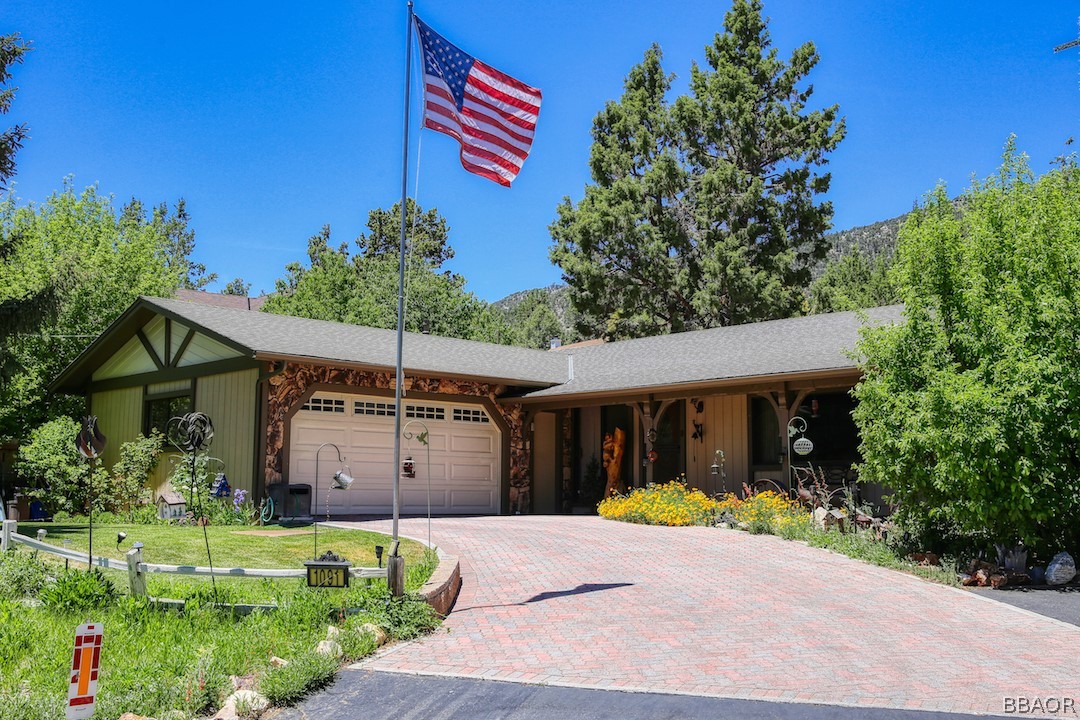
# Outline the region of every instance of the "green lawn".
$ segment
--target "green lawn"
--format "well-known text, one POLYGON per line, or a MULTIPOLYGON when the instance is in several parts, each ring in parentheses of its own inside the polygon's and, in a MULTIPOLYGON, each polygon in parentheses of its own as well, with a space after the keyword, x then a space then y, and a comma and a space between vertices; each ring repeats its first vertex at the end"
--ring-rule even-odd
MULTIPOLYGON (((262 527, 236 526, 207 526, 206 531, 215 568, 303 568, 303 561, 313 558, 315 538, 312 526, 286 528, 270 525, 262 527)), ((207 554, 202 527, 171 525, 94 525, 94 554, 122 560, 135 541, 143 542, 143 562, 156 564, 208 566, 207 554), (117 550, 117 532, 125 532, 128 536, 117 550)), ((318 552, 333 551, 357 566, 376 567, 375 545, 389 548, 390 537, 362 530, 320 528, 318 532, 318 552)), ((272 602, 281 591, 303 583, 300 579, 229 578, 216 578, 220 600, 235 602, 272 602)), ((34 538, 39 528, 47 531, 46 542, 62 547, 66 540, 71 551, 86 552, 90 533, 87 525, 40 522, 18 524, 18 533, 34 538)), ((211 586, 210 578, 149 573, 147 590, 153 596, 183 599, 207 592, 211 586)), ((433 553, 418 542, 402 539, 400 549, 406 564, 406 584, 408 591, 416 590, 427 580, 437 563, 433 553)), ((109 574, 120 589, 127 589, 126 573, 114 572, 109 574)))
MULTIPOLYGON (((148 590, 151 596, 189 599, 184 611, 163 609, 144 598, 127 597, 127 572, 104 573, 121 594, 96 606, 63 604, 76 595, 56 592, 90 578, 79 562, 66 571, 63 560, 17 545, 15 550, 0 555, 0 717, 4 720, 63 720, 74 630, 82 621, 102 622, 104 633, 97 717, 115 718, 127 711, 156 718, 177 710, 183 718, 206 717, 233 690, 229 676, 248 676, 276 705, 287 704, 329 681, 341 664, 374 652, 372 637, 356 632, 367 621, 384 628, 393 639, 408 639, 431 631, 440 622, 428 605, 414 596, 392 600, 383 581, 355 581, 347 590, 311 589, 300 579, 217 578, 219 601, 273 601, 279 609, 241 616, 207 602, 214 598, 209 578, 148 574, 148 590), (315 643, 327 637, 327 625, 340 627, 341 660, 314 654, 315 643), (273 655, 290 661, 284 669, 270 666, 273 655)), ((248 535, 244 527, 208 527, 215 567, 298 568, 313 554, 314 537, 310 528, 293 528, 280 536, 248 535)), ((94 526, 94 554, 121 558, 136 540, 145 544, 144 561, 163 564, 207 565, 202 528, 156 525, 94 526), (118 530, 129 535, 119 551, 115 548, 118 530)), ((319 552, 331 549, 358 565, 375 565, 374 544, 389 546, 389 537, 360 530, 319 530, 319 552)), ((81 551, 87 548, 88 526, 21 522, 19 532, 33 538, 40 527, 48 530, 47 542, 81 551)), ((413 541, 402 541, 409 590, 418 588, 434 568, 434 553, 413 541)))

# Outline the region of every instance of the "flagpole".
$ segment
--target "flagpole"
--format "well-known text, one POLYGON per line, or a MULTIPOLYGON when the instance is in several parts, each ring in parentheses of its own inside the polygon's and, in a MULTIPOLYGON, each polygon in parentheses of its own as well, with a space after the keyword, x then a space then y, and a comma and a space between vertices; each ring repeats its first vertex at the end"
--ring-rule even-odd
POLYGON ((399 254, 399 279, 397 313, 395 405, 394 463, 392 471, 393 501, 392 539, 396 542, 399 536, 401 444, 402 393, 404 384, 402 355, 404 322, 404 286, 406 235, 406 222, 410 105, 411 50, 413 25, 413 4, 410 0, 407 4, 408 12, 405 76, 405 99, 403 133, 399 254))

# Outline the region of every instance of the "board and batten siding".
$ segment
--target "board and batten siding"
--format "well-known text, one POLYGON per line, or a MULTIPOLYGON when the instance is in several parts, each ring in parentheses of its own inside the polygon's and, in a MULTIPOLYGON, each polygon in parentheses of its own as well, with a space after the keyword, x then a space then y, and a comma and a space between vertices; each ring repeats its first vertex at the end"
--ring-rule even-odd
POLYGON ((736 492, 749 478, 748 400, 746 395, 705 396, 703 412, 698 414, 690 402, 686 402, 686 463, 688 484, 710 495, 726 492, 736 492), (716 449, 724 450, 726 458, 726 479, 712 476, 710 471, 716 449), (694 421, 704 424, 704 442, 692 439, 694 421))
POLYGON ((110 470, 119 458, 120 447, 125 441, 135 438, 142 430, 143 390, 141 386, 93 393, 90 400, 90 413, 98 417, 98 427, 108 440, 101 456, 105 468, 110 470))
POLYGON ((258 368, 198 378, 196 385, 195 410, 209 415, 214 427, 214 436, 210 451, 211 456, 221 459, 225 464, 225 473, 233 489, 243 489, 250 494, 252 490, 256 413, 256 385, 258 378, 258 368))

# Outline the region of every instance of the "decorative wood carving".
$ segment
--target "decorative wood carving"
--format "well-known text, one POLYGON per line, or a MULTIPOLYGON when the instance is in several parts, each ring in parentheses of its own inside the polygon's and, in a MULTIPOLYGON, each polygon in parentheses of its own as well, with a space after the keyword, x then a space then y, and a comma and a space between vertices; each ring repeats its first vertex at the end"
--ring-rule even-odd
MULTIPOLYGON (((365 371, 314 365, 290 363, 284 372, 269 379, 269 398, 267 420, 267 449, 265 461, 266 482, 271 485, 282 481, 283 450, 286 416, 310 386, 318 384, 340 385, 346 388, 371 388, 392 389, 394 380, 390 373, 365 371)), ((524 442, 523 427, 524 412, 521 405, 497 403, 496 407, 509 429, 510 513, 527 513, 531 505, 531 478, 529 473, 530 453, 524 442)), ((440 378, 413 377, 409 391, 437 394, 479 396, 494 400, 507 390, 505 386, 478 382, 440 378)))
POLYGON ((604 435, 602 447, 603 455, 603 465, 606 471, 607 483, 605 490, 605 498, 622 492, 623 488, 621 480, 622 460, 625 448, 625 433, 621 428, 616 427, 613 434, 608 432, 604 435))

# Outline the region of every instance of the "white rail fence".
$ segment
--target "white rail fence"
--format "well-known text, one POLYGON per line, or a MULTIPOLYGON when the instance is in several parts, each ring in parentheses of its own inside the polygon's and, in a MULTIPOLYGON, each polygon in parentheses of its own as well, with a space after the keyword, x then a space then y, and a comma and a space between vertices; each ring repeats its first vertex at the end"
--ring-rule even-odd
MULTIPOLYGON (((91 558, 85 553, 63 548, 17 533, 17 521, 4 520, 0 537, 0 552, 5 552, 20 544, 37 551, 48 553, 66 560, 85 563, 90 559, 91 566, 127 572, 132 595, 146 595, 146 573, 161 573, 192 576, 238 577, 255 578, 303 578, 307 576, 307 568, 257 569, 237 567, 231 568, 168 565, 143 562, 142 548, 134 548, 126 552, 125 561, 97 555, 91 558)), ((351 567, 348 572, 353 579, 388 579, 388 568, 351 567)))

